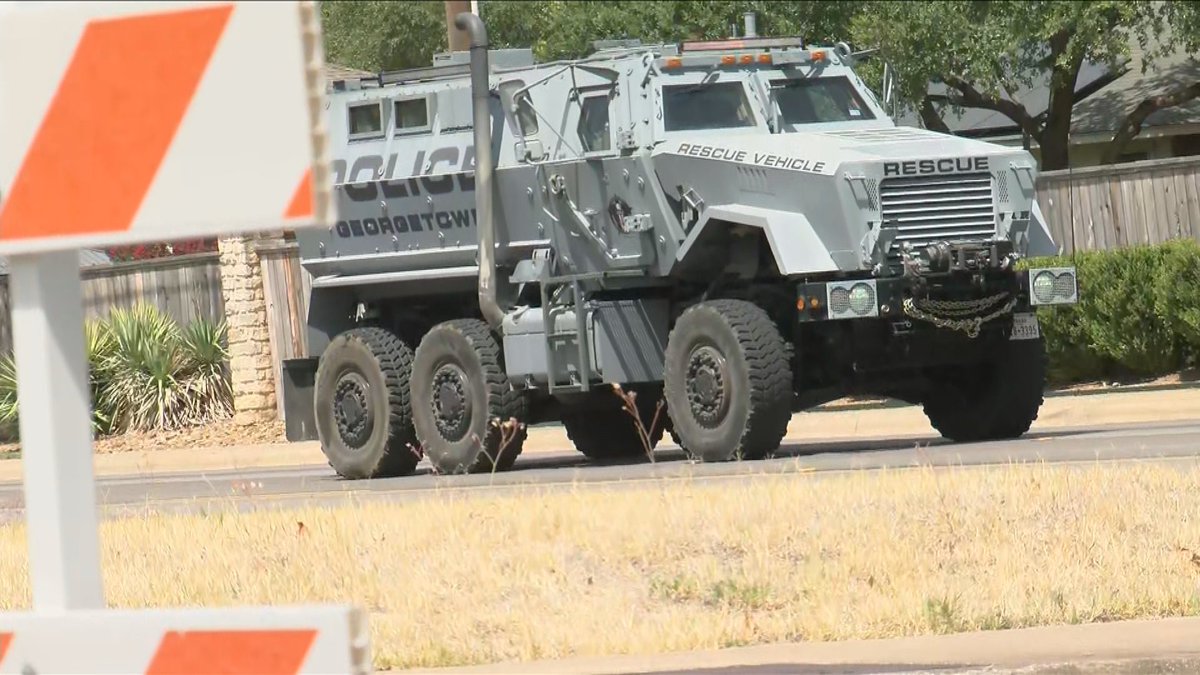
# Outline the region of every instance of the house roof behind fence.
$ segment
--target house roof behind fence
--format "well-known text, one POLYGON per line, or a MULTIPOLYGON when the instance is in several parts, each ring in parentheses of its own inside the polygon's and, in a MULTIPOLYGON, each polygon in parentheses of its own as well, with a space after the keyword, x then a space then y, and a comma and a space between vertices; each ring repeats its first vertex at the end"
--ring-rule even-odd
MULTIPOLYGON (((93 249, 82 249, 79 251, 80 265, 81 269, 112 264, 112 260, 104 251, 93 249)), ((9 272, 9 266, 6 258, 0 257, 0 276, 8 276, 9 272)))

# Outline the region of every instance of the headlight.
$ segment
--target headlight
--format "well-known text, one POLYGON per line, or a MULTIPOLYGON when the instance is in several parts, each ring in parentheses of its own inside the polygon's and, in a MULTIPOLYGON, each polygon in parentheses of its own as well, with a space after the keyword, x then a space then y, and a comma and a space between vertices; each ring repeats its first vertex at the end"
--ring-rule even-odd
POLYGON ((1039 303, 1049 303, 1053 301, 1055 296, 1055 275, 1048 271, 1042 271, 1033 278, 1032 289, 1034 295, 1039 303))
POLYGON ((875 295, 872 288, 864 283, 858 283, 851 288, 848 297, 850 308, 854 313, 860 316, 864 316, 871 312, 874 308, 875 302, 875 295))
POLYGON ((853 280, 830 282, 826 284, 828 319, 847 319, 864 317, 879 316, 878 295, 874 279, 870 280, 853 280))
POLYGON ((1065 299, 1072 298, 1076 291, 1075 275, 1070 272, 1064 272, 1055 277, 1054 284, 1054 295, 1059 298, 1065 299))
POLYGON ((1063 267, 1061 268, 1052 268, 1030 269, 1028 273, 1030 282, 1030 300, 1033 305, 1045 305, 1072 304, 1078 301, 1077 277, 1075 267, 1063 267))
POLYGON ((829 298, 829 309, 830 313, 836 315, 843 314, 850 308, 849 291, 843 287, 839 287, 830 291, 829 298))

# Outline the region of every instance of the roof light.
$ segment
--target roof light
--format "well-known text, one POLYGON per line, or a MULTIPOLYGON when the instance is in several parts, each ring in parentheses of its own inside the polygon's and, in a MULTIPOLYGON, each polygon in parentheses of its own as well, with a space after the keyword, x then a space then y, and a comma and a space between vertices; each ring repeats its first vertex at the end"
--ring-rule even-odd
POLYGON ((666 59, 664 66, 664 68, 670 69, 674 68, 678 68, 682 67, 682 59, 678 57, 671 57, 666 59))
POLYGON ((745 54, 740 57, 740 62, 747 65, 753 63, 754 59, 753 55, 745 54))
POLYGON ((736 61, 734 55, 723 55, 721 58, 721 63, 724 65, 733 65, 736 61))
POLYGON ((748 38, 725 40, 684 42, 680 44, 681 51, 711 51, 744 49, 803 48, 804 44, 802 39, 794 37, 788 38, 757 37, 755 38, 748 38))
POLYGON ((826 58, 826 52, 822 50, 818 50, 811 53, 813 61, 824 61, 826 58))
POLYGON ((758 63, 768 65, 772 64, 773 60, 771 54, 764 53, 757 56, 758 63))

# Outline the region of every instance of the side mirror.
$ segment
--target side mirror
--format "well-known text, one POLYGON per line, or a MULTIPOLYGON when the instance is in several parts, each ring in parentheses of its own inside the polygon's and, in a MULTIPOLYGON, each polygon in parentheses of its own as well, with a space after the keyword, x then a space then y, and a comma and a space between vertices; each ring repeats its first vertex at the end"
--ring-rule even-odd
POLYGON ((895 94, 895 74, 889 63, 884 63, 884 70, 882 88, 883 102, 886 107, 892 104, 895 94))

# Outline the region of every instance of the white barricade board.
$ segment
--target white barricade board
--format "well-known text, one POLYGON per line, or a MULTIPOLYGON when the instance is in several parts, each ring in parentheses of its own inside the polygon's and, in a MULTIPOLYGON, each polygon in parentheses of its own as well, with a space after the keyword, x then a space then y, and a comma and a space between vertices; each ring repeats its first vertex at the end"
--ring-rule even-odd
POLYGON ((40 614, 0 614, 0 673, 7 674, 179 675, 189 673, 209 675, 239 673, 247 675, 353 674, 370 672, 367 626, 363 613, 350 607, 255 607, 230 609, 124 610, 73 611, 60 616, 40 614))
POLYGON ((323 53, 318 12, 315 3, 278 0, 267 2, 0 2, 0 256, 9 257, 13 333, 34 611, 0 615, 0 673, 354 673, 370 671, 369 647, 363 617, 357 608, 337 606, 121 611, 105 609, 98 542, 88 384, 78 259, 78 248, 219 236, 329 225, 333 219, 324 107, 323 53))
POLYGON ((195 237, 322 224, 330 221, 330 169, 323 119, 323 61, 318 16, 312 2, 28 2, 0 4, 0 255, 195 237))

